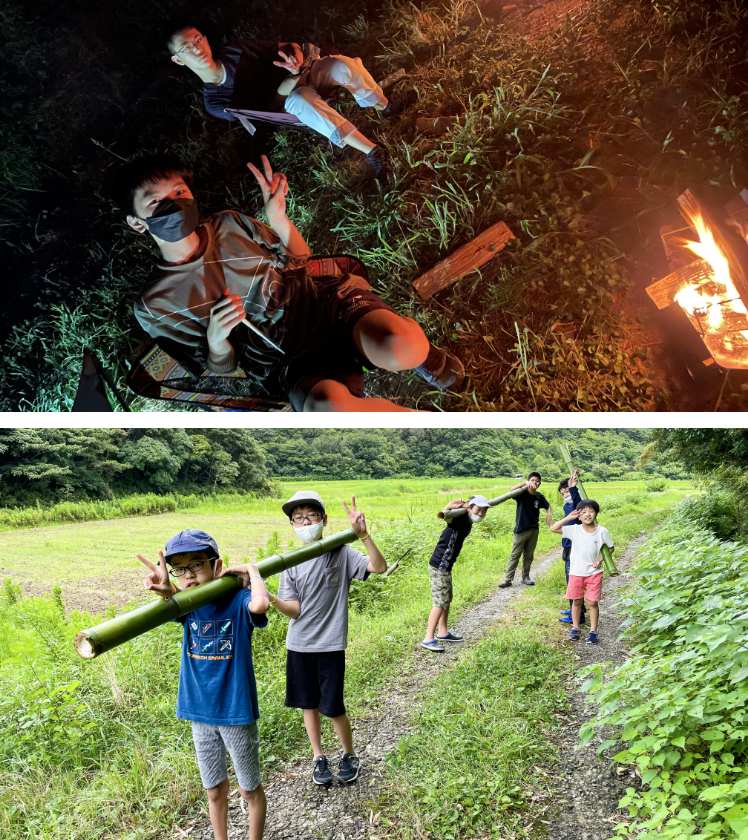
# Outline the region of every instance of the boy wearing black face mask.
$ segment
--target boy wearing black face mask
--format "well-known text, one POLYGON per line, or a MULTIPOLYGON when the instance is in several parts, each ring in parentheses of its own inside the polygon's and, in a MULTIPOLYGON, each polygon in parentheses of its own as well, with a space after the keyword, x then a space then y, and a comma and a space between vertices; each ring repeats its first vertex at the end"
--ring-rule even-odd
MULTIPOLYGON (((343 756, 339 763, 338 781, 351 784, 359 775, 359 759, 354 753, 350 721, 346 712, 343 697, 348 621, 348 595, 351 579, 365 580, 370 573, 384 573, 388 564, 368 533, 363 512, 356 509, 355 496, 351 501, 351 509, 343 502, 351 527, 367 548, 368 556, 346 545, 282 572, 277 597, 270 596, 271 604, 291 619, 287 636, 286 706, 303 709, 304 724, 314 753, 313 780, 318 785, 332 784, 333 776, 322 747, 320 714, 330 717, 343 749, 343 756)), ((323 500, 315 491, 299 491, 282 506, 297 536, 306 544, 321 539, 327 517, 323 500)))
MULTIPOLYGON (((264 174, 248 163, 261 189, 269 226, 236 211, 217 212, 199 225, 191 184, 191 172, 176 160, 163 156, 149 156, 127 163, 119 172, 115 193, 133 231, 151 234, 162 254, 159 276, 145 288, 133 309, 140 324, 158 344, 198 377, 207 368, 218 374, 232 373, 239 365, 251 380, 257 396, 275 396, 282 391, 297 411, 333 411, 342 410, 407 411, 386 399, 364 397, 364 367, 380 367, 390 371, 414 369, 436 389, 458 388, 465 375, 459 360, 431 345, 414 319, 401 317, 372 291, 364 278, 351 274, 314 275, 306 268, 311 250, 286 214, 286 176, 273 172, 267 158, 263 157, 264 174)), ((330 272, 341 271, 331 260, 330 272)))

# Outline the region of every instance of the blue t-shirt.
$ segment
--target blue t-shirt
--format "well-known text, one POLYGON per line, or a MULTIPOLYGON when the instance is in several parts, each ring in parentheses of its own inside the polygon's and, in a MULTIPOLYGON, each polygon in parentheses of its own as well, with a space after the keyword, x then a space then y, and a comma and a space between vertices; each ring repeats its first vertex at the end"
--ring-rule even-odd
POLYGON ((249 613, 248 605, 251 600, 251 590, 243 589, 231 596, 193 611, 178 619, 184 626, 184 634, 177 704, 177 717, 215 725, 230 725, 251 724, 259 718, 257 692, 252 660, 251 640, 253 629, 267 626, 267 615, 249 613))
MULTIPOLYGON (((568 516, 577 506, 582 500, 578 490, 577 486, 569 488, 571 494, 569 498, 563 506, 564 516, 568 516)), ((569 548, 572 544, 571 540, 567 538, 562 538, 562 548, 569 548)), ((574 525, 581 524, 578 518, 576 518, 565 524, 570 525, 574 525)))

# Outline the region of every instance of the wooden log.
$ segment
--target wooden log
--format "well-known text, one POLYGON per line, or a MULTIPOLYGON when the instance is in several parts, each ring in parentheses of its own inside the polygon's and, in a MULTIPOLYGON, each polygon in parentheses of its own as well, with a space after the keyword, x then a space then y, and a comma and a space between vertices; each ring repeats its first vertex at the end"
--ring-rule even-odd
MULTIPOLYGON (((699 258, 695 258, 687 267, 679 268, 657 281, 646 287, 646 291, 659 310, 663 309, 674 303, 677 294, 688 286, 694 284, 694 273, 690 268, 694 263, 707 269, 709 265, 699 258)), ((699 282, 705 282, 703 276, 699 282)))
POLYGON ((504 248, 508 241, 515 238, 508 226, 503 221, 493 225, 466 244, 459 248, 452 254, 415 280, 412 285, 424 301, 452 283, 462 278, 491 260, 498 252, 504 248))
POLYGON ((732 281, 741 299, 748 305, 748 243, 738 231, 726 223, 726 219, 722 209, 714 207, 690 190, 686 190, 677 200, 683 216, 691 224, 694 217, 700 214, 713 236, 715 243, 728 263, 732 281))

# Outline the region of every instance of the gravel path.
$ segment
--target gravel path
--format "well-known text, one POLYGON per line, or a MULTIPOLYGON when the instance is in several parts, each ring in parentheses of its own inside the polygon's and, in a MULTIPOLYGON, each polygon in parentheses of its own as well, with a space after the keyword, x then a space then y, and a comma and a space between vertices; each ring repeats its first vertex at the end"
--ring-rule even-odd
MULTIPOLYGON (((463 651, 480 642, 511 600, 520 596, 525 589, 516 579, 512 588, 498 589, 465 613, 451 628, 465 638, 465 643, 448 646, 446 653, 435 654, 425 651, 401 671, 397 679, 382 691, 383 703, 368 714, 352 721, 354 744, 363 762, 359 778, 351 787, 335 784, 328 790, 315 785, 311 779, 311 756, 291 763, 281 772, 272 773, 265 787, 268 800, 268 813, 264 840, 343 840, 366 837, 376 826, 378 816, 375 804, 384 768, 385 757, 411 729, 411 715, 418 706, 425 686, 442 670, 453 666, 463 651)), ((246 820, 237 788, 232 788, 229 816, 229 839, 239 840, 247 837, 246 820)), ((207 816, 176 831, 172 837, 194 840, 212 840, 213 836, 207 816)), ((556 549, 539 557, 533 565, 533 576, 542 575, 560 555, 556 549)), ((328 755, 335 770, 343 752, 339 749, 328 755)))
MULTIPOLYGON (((614 826, 621 816, 617 811, 617 806, 627 787, 638 785, 638 779, 632 771, 615 764, 611 758, 619 751, 615 746, 607 750, 604 759, 597 758, 597 746, 612 735, 612 726, 598 730, 592 741, 583 748, 578 748, 580 727, 594 715, 585 712, 585 694, 575 692, 572 696, 568 718, 560 734, 561 765, 556 774, 555 808, 545 819, 550 821, 546 837, 550 840, 608 840, 616 836, 614 826)), ((617 666, 623 663, 627 656, 624 643, 618 640, 623 629, 617 606, 621 589, 631 584, 634 578, 626 572, 647 537, 631 540, 622 556, 615 560, 621 575, 604 579, 598 645, 586 645, 587 632, 583 631, 583 640, 575 643, 576 667, 581 668, 591 664, 610 662, 617 666)))

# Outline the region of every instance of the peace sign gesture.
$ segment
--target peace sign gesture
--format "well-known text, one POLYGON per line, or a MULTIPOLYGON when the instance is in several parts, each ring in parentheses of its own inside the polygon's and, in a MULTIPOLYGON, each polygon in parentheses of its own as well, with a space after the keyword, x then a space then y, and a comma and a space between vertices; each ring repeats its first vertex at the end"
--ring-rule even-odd
POLYGON ((356 509, 355 497, 351 497, 351 509, 349 509, 345 501, 343 501, 343 505, 348 516, 352 529, 360 539, 368 536, 368 534, 364 514, 362 511, 356 509))
POLYGON ((138 559, 152 571, 143 579, 144 589, 147 591, 152 591, 164 598, 170 598, 174 593, 174 589, 169 579, 169 575, 163 551, 159 550, 159 566, 155 565, 140 554, 137 555, 138 559))
POLYGON ((286 196, 288 192, 288 183, 285 175, 278 173, 274 173, 267 157, 262 155, 262 163, 264 171, 264 175, 250 161, 246 165, 254 175, 262 192, 264 205, 270 226, 275 229, 275 223, 282 221, 286 215, 286 196))

